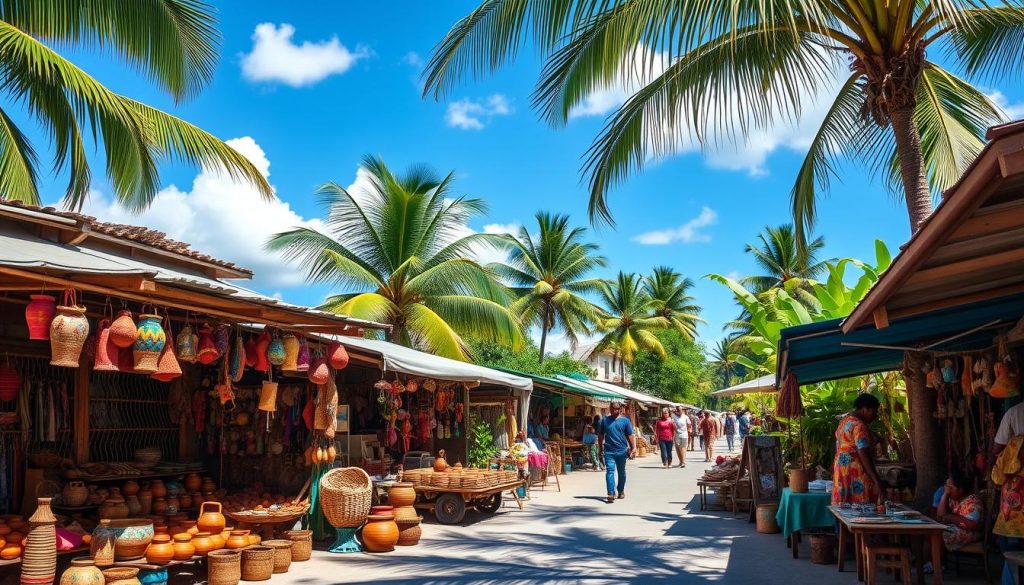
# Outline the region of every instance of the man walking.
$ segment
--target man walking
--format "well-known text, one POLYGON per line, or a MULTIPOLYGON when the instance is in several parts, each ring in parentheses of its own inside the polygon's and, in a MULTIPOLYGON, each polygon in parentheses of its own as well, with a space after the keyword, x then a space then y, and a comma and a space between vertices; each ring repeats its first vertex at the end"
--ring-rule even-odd
POLYGON ((714 444, 716 436, 717 424, 709 412, 705 411, 702 414, 703 417, 700 425, 702 444, 704 448, 705 456, 705 461, 709 462, 713 461, 714 451, 714 444))
POLYGON ((711 429, 714 429, 714 423, 708 419, 711 417, 707 411, 701 411, 698 416, 697 429, 697 433, 699 438, 700 448, 701 451, 706 451, 706 436, 704 431, 705 427, 705 421, 709 424, 711 429))
POLYGON ((738 418, 738 427, 741 443, 743 443, 750 432, 751 420, 750 415, 748 411, 744 411, 738 418))
POLYGON ((634 458, 636 450, 634 439, 634 430, 628 418, 621 415, 622 406, 621 402, 612 402, 610 406, 610 414, 602 419, 598 435, 598 444, 606 469, 607 503, 613 503, 616 498, 616 491, 618 499, 623 499, 626 480, 626 460, 634 458), (616 483, 616 471, 619 477, 616 483))
POLYGON ((688 429, 689 435, 689 451, 695 451, 695 447, 696 437, 700 434, 699 429, 699 422, 693 410, 687 411, 687 416, 690 422, 688 429))
POLYGON ((676 426, 676 430, 674 440, 674 445, 676 453, 680 461, 679 468, 686 468, 685 457, 689 440, 689 433, 688 428, 691 424, 688 417, 683 411, 682 406, 676 406, 674 413, 671 417, 676 426))
POLYGON ((737 420, 733 412, 731 411, 727 413, 724 424, 724 432, 727 442, 728 450, 730 453, 734 451, 734 444, 737 427, 737 420))

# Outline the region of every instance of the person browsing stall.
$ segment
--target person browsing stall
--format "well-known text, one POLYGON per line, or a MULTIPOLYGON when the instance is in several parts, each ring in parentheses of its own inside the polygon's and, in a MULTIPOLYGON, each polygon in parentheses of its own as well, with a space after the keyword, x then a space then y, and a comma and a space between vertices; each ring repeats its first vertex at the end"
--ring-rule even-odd
POLYGON ((663 468, 667 469, 672 466, 672 453, 673 445, 676 434, 676 424, 670 417, 670 412, 667 407, 662 409, 660 418, 655 423, 655 433, 659 446, 663 468))
POLYGON ((834 460, 832 502, 833 506, 848 503, 881 503, 881 482, 877 473, 871 451, 873 440, 869 426, 877 417, 880 404, 878 399, 870 394, 862 393, 854 401, 853 410, 841 419, 835 433, 836 441, 836 455, 834 460))
POLYGON ((627 417, 622 415, 622 402, 612 402, 610 406, 610 414, 602 419, 598 432, 598 446, 603 459, 606 471, 607 503, 613 503, 616 498, 623 499, 626 482, 626 460, 635 456, 636 451, 633 426, 627 417), (616 472, 618 475, 616 482, 616 472))

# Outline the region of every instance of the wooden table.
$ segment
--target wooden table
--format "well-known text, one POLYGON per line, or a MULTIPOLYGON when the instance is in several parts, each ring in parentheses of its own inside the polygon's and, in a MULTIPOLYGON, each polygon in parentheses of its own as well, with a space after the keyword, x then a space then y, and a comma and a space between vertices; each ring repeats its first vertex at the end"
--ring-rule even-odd
MULTIPOLYGON (((712 481, 698 480, 697 485, 698 483, 700 498, 700 510, 703 511, 710 509, 707 502, 707 492, 708 488, 715 490, 731 486, 733 482, 723 481, 712 481)), ((725 502, 722 501, 718 503, 725 509, 725 502)), ((716 500, 721 500, 721 499, 716 492, 716 500)))
MULTIPOLYGON (((933 573, 933 585, 942 585, 941 554, 943 546, 942 535, 946 529, 944 525, 922 515, 922 523, 862 523, 852 522, 857 517, 850 515, 850 509, 845 509, 830 505, 829 510, 840 524, 838 570, 842 573, 844 566, 846 535, 851 534, 854 540, 855 556, 859 581, 863 581, 865 577, 865 564, 866 542, 868 537, 878 535, 901 536, 930 542, 932 564, 936 569, 933 573)), ((916 554, 917 581, 920 585, 924 584, 923 561, 923 554, 916 554)))

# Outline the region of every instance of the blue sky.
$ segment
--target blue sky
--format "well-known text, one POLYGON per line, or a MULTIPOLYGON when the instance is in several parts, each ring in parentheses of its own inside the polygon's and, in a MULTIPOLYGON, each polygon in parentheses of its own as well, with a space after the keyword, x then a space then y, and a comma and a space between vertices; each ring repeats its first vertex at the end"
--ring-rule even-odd
MULTIPOLYGON (((549 128, 528 105, 540 64, 527 49, 519 60, 486 80, 461 84, 444 103, 420 97, 419 75, 432 47, 474 2, 345 2, 312 4, 260 1, 223 3, 220 11, 223 51, 214 82, 196 98, 178 105, 115 60, 89 53, 68 53, 75 62, 115 90, 173 112, 233 143, 268 171, 281 202, 270 206, 254 201, 247 189, 195 168, 167 165, 162 173, 166 188, 152 210, 134 218, 113 206, 97 160, 95 191, 87 211, 102 218, 149 225, 193 244, 195 248, 257 270, 256 289, 302 304, 318 304, 328 290, 302 285, 300 275, 258 249, 268 233, 319 217, 313 191, 324 181, 353 184, 360 156, 380 154, 393 169, 424 162, 440 172, 457 171, 457 191, 487 200, 491 212, 471 225, 476 230, 531 222, 536 210, 568 213, 577 224, 587 224, 587 195, 579 174, 581 158, 622 92, 601 92, 565 128, 549 128)), ((607 277, 619 270, 645 272, 655 265, 670 265, 697 282, 694 292, 709 324, 699 331, 707 343, 720 337, 722 324, 737 314, 728 290, 701 277, 711 272, 744 275, 755 269, 743 248, 763 226, 789 222, 789 193, 808 135, 808 128, 781 126, 733 152, 686 152, 659 161, 614 190, 610 202, 618 225, 591 233, 610 261, 607 277)), ((884 239, 894 252, 909 234, 904 206, 860 168, 850 165, 820 206, 817 232, 827 237, 826 256, 872 258, 874 238, 884 239)), ((1012 112, 1024 98, 1020 82, 998 88, 1012 112)), ((50 180, 44 188, 50 202, 58 200, 64 183, 50 180)))

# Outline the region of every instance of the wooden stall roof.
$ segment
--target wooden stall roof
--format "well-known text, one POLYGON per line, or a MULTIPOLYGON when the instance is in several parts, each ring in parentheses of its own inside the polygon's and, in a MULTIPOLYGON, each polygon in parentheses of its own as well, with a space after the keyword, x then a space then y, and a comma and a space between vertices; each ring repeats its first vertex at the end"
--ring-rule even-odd
POLYGON ((251 271, 191 249, 189 245, 166 237, 164 233, 142 227, 105 223, 84 215, 0 200, 0 294, 35 292, 73 288, 89 293, 104 295, 246 323, 258 323, 299 331, 361 335, 364 329, 386 329, 386 325, 291 304, 249 290, 228 279, 250 279, 251 271))
POLYGON ((904 246, 890 267, 842 324, 842 332, 849 333, 872 321, 878 329, 887 327, 890 320, 1024 292, 1024 272, 1021 268, 1024 257, 1024 120, 990 128, 987 136, 989 142, 957 183, 945 192, 940 204, 918 232, 904 246))

